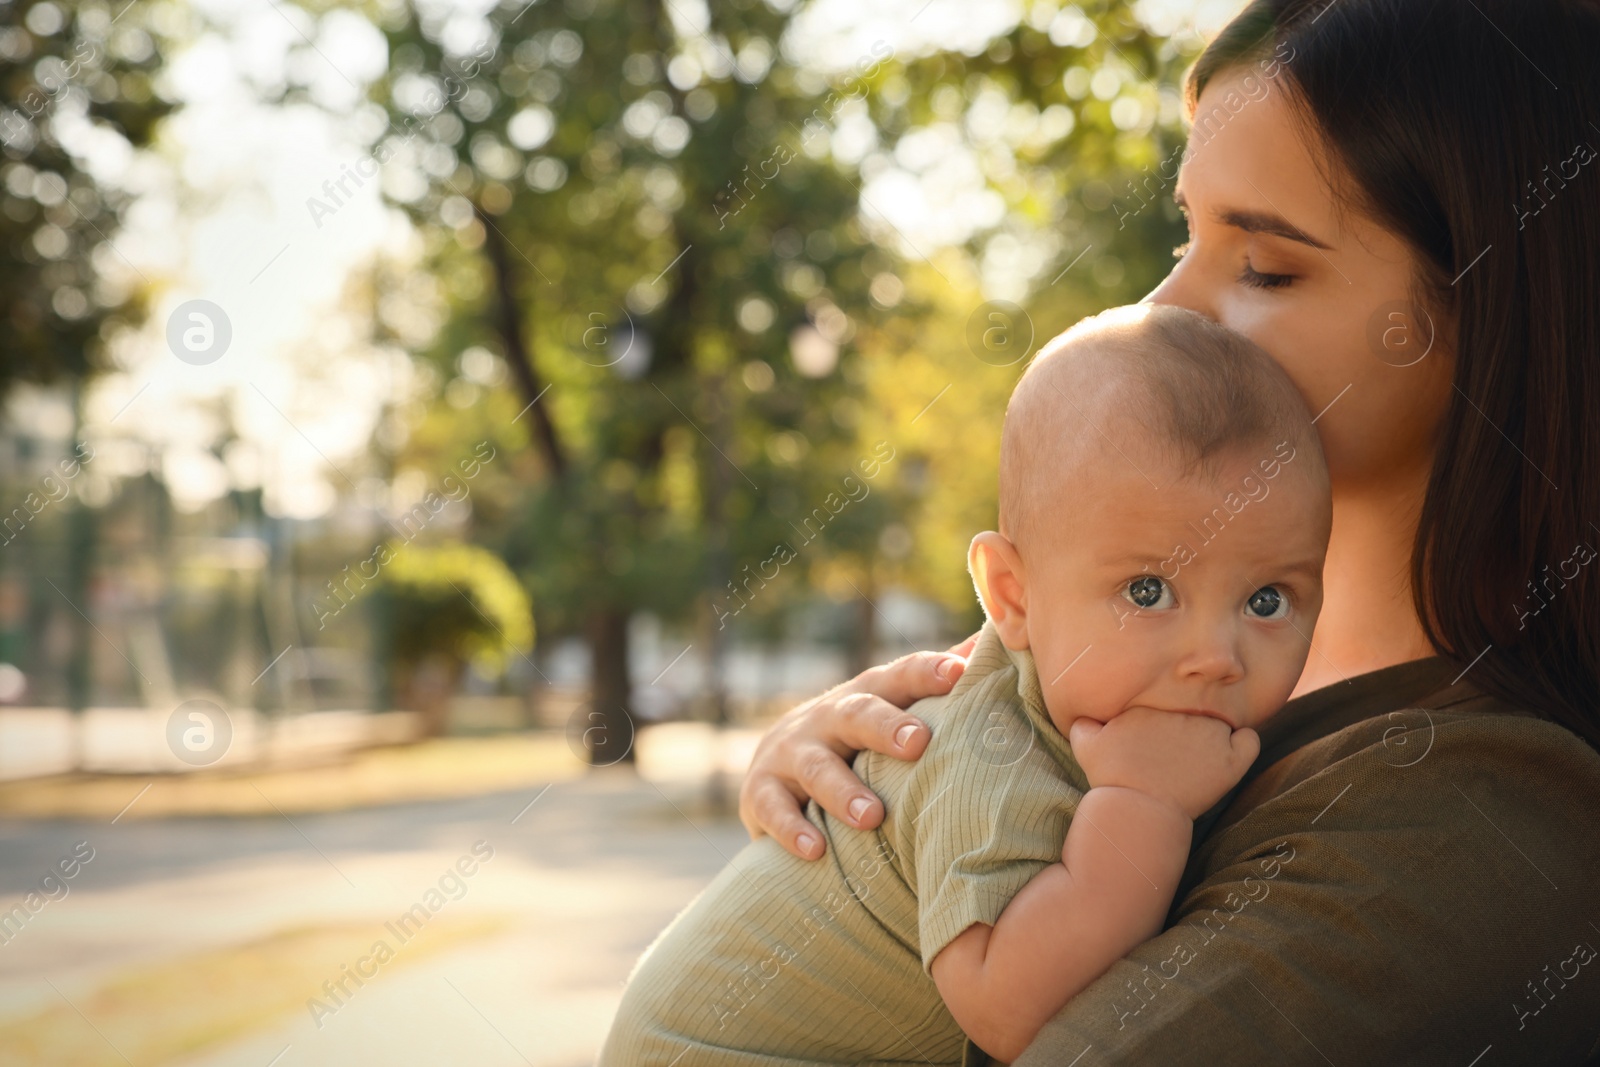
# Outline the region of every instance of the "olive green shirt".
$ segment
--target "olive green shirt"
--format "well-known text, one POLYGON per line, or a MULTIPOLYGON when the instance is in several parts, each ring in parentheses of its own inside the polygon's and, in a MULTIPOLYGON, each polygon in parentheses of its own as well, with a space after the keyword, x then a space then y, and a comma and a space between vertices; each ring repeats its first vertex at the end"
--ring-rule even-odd
MULTIPOLYGON (((1196 826, 1196 844, 1166 930, 1122 959, 1049 1022, 1014 1067, 1309 1064, 1351 1067, 1386 1064, 1492 1067, 1600 1062, 1600 756, 1575 734, 1482 694, 1470 684, 1471 673, 1435 657, 1369 673, 1294 699, 1262 729, 1262 754, 1235 792, 1196 826)), ((968 1062, 986 1062, 969 1044, 968 1062)))
POLYGON ((1069 821, 1089 783, 1045 711, 1031 655, 1007 650, 991 627, 985 627, 962 678, 949 695, 919 702, 912 710, 932 726, 932 739, 922 758, 912 763, 863 752, 854 769, 885 802, 886 817, 877 831, 857 831, 812 806, 808 813, 827 837, 827 855, 818 863, 796 859, 767 837, 747 846, 663 933, 634 970, 600 1060, 601 1067, 843 1064, 960 1063, 966 1039, 942 1001, 927 969, 940 950, 973 923, 993 924, 1009 901, 1041 870, 1060 859, 1069 821))

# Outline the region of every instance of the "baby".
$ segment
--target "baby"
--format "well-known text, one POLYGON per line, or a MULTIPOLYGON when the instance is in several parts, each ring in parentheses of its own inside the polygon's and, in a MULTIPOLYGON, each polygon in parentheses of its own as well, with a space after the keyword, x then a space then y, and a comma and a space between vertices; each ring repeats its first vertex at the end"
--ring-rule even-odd
POLYGON ((1321 573, 1331 522, 1328 477, 1314 428, 1293 384, 1274 362, 1248 341, 1189 311, 1141 304, 1087 319, 1048 344, 1018 383, 1005 416, 999 480, 1000 528, 975 537, 967 561, 988 619, 957 687, 912 708, 933 730, 925 755, 911 763, 863 751, 853 768, 886 803, 879 829, 859 831, 809 805, 829 844, 821 862, 799 861, 768 837, 751 843, 662 934, 636 966, 600 1060, 601 1067, 962 1062, 965 1037, 996 1059, 1009 1063, 1065 1003, 1136 945, 1160 932, 1188 857, 1193 823, 1237 783, 1260 749, 1254 729, 1285 703, 1303 670, 1322 597, 1321 573))

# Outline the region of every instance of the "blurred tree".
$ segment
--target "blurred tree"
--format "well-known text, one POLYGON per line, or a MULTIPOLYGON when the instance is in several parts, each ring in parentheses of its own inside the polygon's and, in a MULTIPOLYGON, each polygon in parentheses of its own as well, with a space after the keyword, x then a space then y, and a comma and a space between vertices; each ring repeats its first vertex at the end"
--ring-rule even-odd
POLYGON ((872 119, 896 164, 925 176, 966 156, 1003 207, 992 224, 977 228, 953 255, 906 277, 906 306, 921 307, 921 315, 893 319, 860 340, 869 370, 866 405, 874 435, 891 437, 902 445, 893 476, 901 493, 900 529, 884 537, 898 552, 878 559, 877 585, 896 583, 933 596, 974 629, 982 619, 964 563, 971 535, 997 523, 996 473, 1003 412, 1012 387, 1039 346, 1081 317, 1142 298, 1166 275, 1186 228, 1170 197, 1186 143, 1181 110, 1181 75, 1199 40, 1155 34, 1135 16, 1135 5, 1117 0, 1065 5, 1035 0, 1016 26, 975 55, 946 52, 915 58, 889 75, 870 98, 872 119), (981 287, 997 278, 1017 303, 987 301, 981 287))
POLYGON ((108 135, 136 148, 149 144, 155 125, 172 107, 155 94, 154 84, 161 62, 153 13, 85 0, 0 1, 0 264, 0 399, 19 381, 50 382, 64 376, 81 376, 100 364, 107 327, 144 317, 144 292, 125 292, 109 283, 96 265, 118 255, 112 242, 129 195, 91 170, 87 157, 93 141, 104 160, 108 135))
POLYGON ((839 87, 788 64, 776 48, 790 17, 757 3, 683 9, 657 0, 584 0, 565 4, 508 4, 487 12, 487 41, 471 52, 451 52, 443 42, 471 40, 460 19, 399 8, 385 24, 393 62, 375 92, 389 109, 390 130, 375 152, 391 164, 385 189, 427 234, 438 270, 452 281, 452 315, 429 354, 449 374, 462 350, 476 343, 497 350, 521 399, 515 420, 541 454, 544 471, 519 520, 505 527, 505 555, 527 574, 545 622, 589 637, 594 705, 625 714, 629 703, 627 619, 640 608, 682 618, 709 585, 717 597, 699 598, 713 648, 726 622, 776 577, 778 545, 811 564, 824 550, 806 547, 806 521, 833 551, 878 536, 862 507, 835 524, 841 480, 863 456, 856 440, 856 325, 874 313, 868 291, 897 261, 872 243, 856 219, 859 190, 854 164, 830 147, 837 118, 881 76, 886 47, 866 55, 839 87), (750 579, 736 560, 765 564, 765 575, 750 579))
POLYGON ((391 4, 379 16, 392 52, 388 74, 373 88, 389 123, 374 151, 387 193, 421 228, 446 310, 443 327, 421 353, 444 384, 413 449, 459 451, 474 434, 531 442, 539 459, 501 468, 516 480, 476 499, 479 540, 497 545, 529 582, 548 628, 589 635, 596 704, 626 710, 627 617, 639 608, 682 619, 698 596, 714 648, 724 626, 770 615, 787 597, 767 587, 794 575, 862 607, 851 642, 858 666, 870 658, 874 596, 891 582, 911 586, 976 619, 962 560, 971 532, 993 524, 993 462, 1005 397, 1032 350, 1081 315, 1138 298, 1164 274, 1184 227, 1169 198, 1184 144, 1178 77, 1195 41, 1152 33, 1126 0, 1066 5, 1037 0, 983 50, 896 56, 880 41, 832 83, 780 48, 791 15, 751 0, 696 6, 645 0, 510 1, 483 16, 391 4), (925 267, 907 270, 898 249, 921 255, 861 191, 897 168, 936 187, 967 162, 996 210, 925 267), (1025 351, 984 351, 993 322, 1028 340, 1025 351), (983 296, 1002 291, 1023 306, 998 309, 983 296))
POLYGON ((491 676, 503 671, 512 655, 525 655, 533 648, 532 610, 522 586, 498 556, 482 547, 456 543, 429 546, 391 543, 379 550, 387 555, 378 588, 378 613, 382 616, 396 676, 394 687, 401 706, 423 713, 424 736, 439 736, 446 727, 450 700, 469 662, 491 676))
MULTIPOLYGON (((102 265, 117 254, 113 240, 128 194, 107 178, 105 162, 128 148, 149 144, 156 124, 172 107, 154 93, 154 81, 162 60, 157 45, 161 13, 146 7, 125 19, 97 0, 0 0, 0 403, 18 382, 73 381, 74 437, 81 436, 83 379, 104 363, 103 339, 119 324, 143 320, 146 293, 125 290, 102 265)), ((94 516, 79 498, 72 507, 63 547, 63 594, 74 607, 86 604, 97 539, 94 516)), ((80 608, 67 617, 72 638, 67 667, 67 703, 76 711, 87 707, 91 691, 90 622, 80 608)))
MULTIPOLYGON (((940 53, 913 59, 871 99, 873 121, 888 145, 912 149, 897 159, 921 159, 923 169, 960 154, 971 154, 987 187, 999 196, 1005 210, 994 224, 977 229, 965 246, 986 276, 1024 277, 1033 298, 1013 297, 1030 307, 1050 307, 1061 301, 1096 309, 1145 294, 1171 266, 1169 251, 1185 237, 1185 227, 1171 198, 1186 141, 1182 111, 1181 79, 1200 42, 1192 36, 1156 35, 1136 14, 1139 5, 1123 0, 1058 5, 1054 0, 1034 0, 1017 25, 978 54, 940 53)), ((1046 311, 1045 317, 1062 323, 1063 316, 1046 311)))

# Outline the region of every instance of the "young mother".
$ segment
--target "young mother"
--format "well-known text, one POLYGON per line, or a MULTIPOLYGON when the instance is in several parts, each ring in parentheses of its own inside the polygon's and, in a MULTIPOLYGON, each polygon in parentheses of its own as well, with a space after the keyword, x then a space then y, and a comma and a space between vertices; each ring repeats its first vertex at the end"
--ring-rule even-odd
MULTIPOLYGON (((1212 42, 1189 77, 1191 113, 1217 119, 1184 163, 1174 192, 1191 228, 1181 261, 1149 299, 1192 308, 1252 337, 1287 368, 1319 420, 1335 494, 1325 602, 1298 695, 1262 733, 1262 754, 1239 788, 1204 820, 1168 926, 1067 1006, 1018 1061, 1019 1065, 1308 1063, 1571 1064, 1600 1060, 1600 535, 1600 9, 1598 0, 1255 0, 1212 42), (1282 61, 1262 96, 1260 72, 1282 61)), ((740 798, 743 822, 808 859, 822 856, 821 839, 800 812, 807 797, 860 828, 878 824, 883 808, 844 762, 861 747, 914 760, 928 743, 928 728, 903 710, 918 698, 946 691, 962 669, 961 648, 880 666, 791 712, 763 741, 740 798)))

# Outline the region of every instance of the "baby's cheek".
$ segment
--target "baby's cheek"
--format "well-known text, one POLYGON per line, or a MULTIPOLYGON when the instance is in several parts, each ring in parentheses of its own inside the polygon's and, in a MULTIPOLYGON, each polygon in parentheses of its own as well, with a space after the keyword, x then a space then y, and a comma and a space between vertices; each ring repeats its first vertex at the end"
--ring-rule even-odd
POLYGON ((1250 705, 1247 725, 1255 726, 1271 718, 1286 703, 1297 684, 1304 665, 1304 659, 1286 651, 1286 654, 1274 657, 1255 671, 1248 687, 1250 705))
POLYGON ((1073 654, 1058 659, 1047 667, 1042 664, 1040 682, 1053 720, 1060 726, 1062 721, 1085 717, 1106 723, 1129 705, 1130 679, 1113 643, 1094 642, 1074 650, 1073 654))
POLYGON ((1029 620, 1030 638, 1046 703, 1059 727, 1062 716, 1074 718, 1081 715, 1104 722, 1128 705, 1129 699, 1149 676, 1151 659, 1162 655, 1152 640, 1151 628, 1134 616, 1132 605, 1122 598, 1067 594, 1035 597, 1029 620))
POLYGON ((1125 598, 1118 596, 1107 598, 1103 603, 1104 617, 1097 620, 1100 625, 1096 627, 1103 633, 1121 633, 1137 618, 1138 612, 1137 608, 1125 598))

